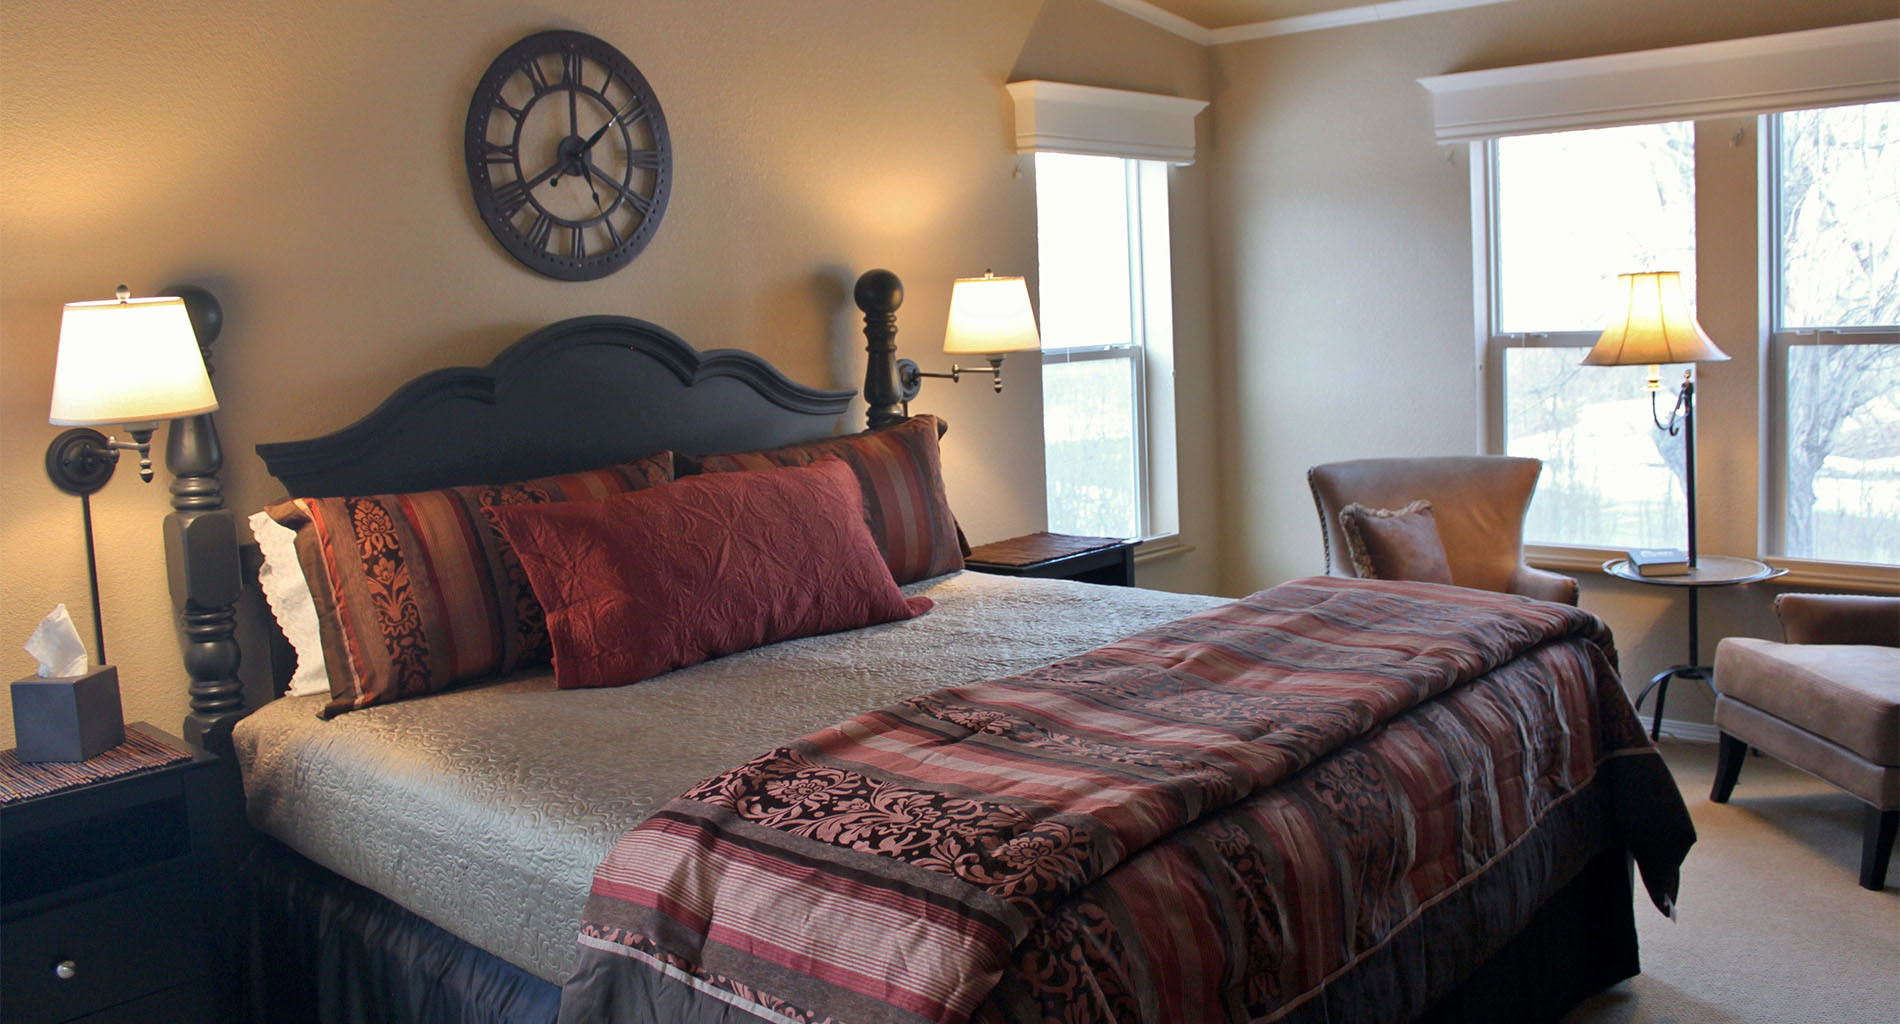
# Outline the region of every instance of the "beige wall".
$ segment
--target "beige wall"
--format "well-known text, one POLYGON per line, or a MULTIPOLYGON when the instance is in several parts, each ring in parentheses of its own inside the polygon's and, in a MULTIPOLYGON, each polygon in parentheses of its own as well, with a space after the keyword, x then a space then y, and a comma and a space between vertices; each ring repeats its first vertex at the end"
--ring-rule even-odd
MULTIPOLYGON (((520 334, 553 319, 592 312, 636 315, 666 325, 700 346, 751 348, 808 384, 857 386, 863 344, 848 287, 861 270, 888 266, 906 281, 899 347, 926 364, 937 362, 950 279, 986 268, 1034 274, 1033 180, 1016 172, 1005 80, 1033 75, 1206 97, 1208 53, 1090 0, 913 2, 705 0, 498 2, 259 4, 197 0, 139 4, 14 0, 0 10, 0 613, 0 640, 12 650, 56 601, 87 618, 78 502, 53 491, 41 468, 60 304, 189 281, 210 287, 223 301, 227 325, 215 351, 229 504, 242 514, 277 495, 250 446, 332 430, 363 414, 398 380, 441 365, 484 362, 520 334), (655 86, 673 133, 677 180, 664 225, 629 268, 596 283, 559 283, 528 272, 503 254, 475 215, 462 166, 461 127, 474 82, 502 47, 542 28, 579 28, 619 46, 655 86)), ((168 492, 123 470, 93 501, 109 651, 120 668, 126 716, 176 730, 186 708, 158 537, 168 492)), ((944 454, 952 503, 977 543, 1042 527, 1039 394, 1035 360, 1011 359, 1005 392, 933 380, 917 405, 954 423, 944 454)), ((1205 181, 1195 169, 1176 177, 1183 386, 1210 389, 1205 181)), ((1143 580, 1204 587, 1214 576, 1212 501, 1192 519, 1202 549, 1143 580)), ((1201 413, 1185 443, 1211 452, 1212 413, 1201 413)), ((31 673, 23 652, 6 661, 8 679, 31 673)), ((0 708, 0 744, 10 735, 10 709, 0 708)), ((1185 472, 1212 475, 1205 455, 1185 472)))
MULTIPOLYGON (((1309 465, 1342 458, 1471 452, 1478 443, 1481 399, 1474 359, 1468 150, 1434 143, 1429 95, 1415 80, 1429 75, 1771 33, 1894 16, 1892 0, 1848 0, 1795 4, 1766 0, 1528 0, 1389 22, 1222 46, 1215 49, 1213 199, 1219 377, 1227 386, 1221 406, 1225 591, 1242 591, 1323 569, 1317 522, 1303 475, 1309 465)), ((1700 222, 1700 319, 1735 360, 1706 368, 1701 392, 1699 488, 1705 551, 1755 555, 1758 435, 1755 223, 1700 222)), ((1617 632, 1626 678, 1638 682, 1687 656, 1682 598, 1675 592, 1583 574, 1583 606, 1603 616, 1617 632)), ((1753 120, 1703 125, 1698 189, 1752 197, 1757 184, 1753 120), (1741 147, 1727 145, 1737 127, 1747 129, 1741 147)), ((1710 593, 1703 610, 1703 659, 1721 634, 1774 635, 1770 586, 1710 593)), ((1669 717, 1708 721, 1700 694, 1670 704, 1669 717)))

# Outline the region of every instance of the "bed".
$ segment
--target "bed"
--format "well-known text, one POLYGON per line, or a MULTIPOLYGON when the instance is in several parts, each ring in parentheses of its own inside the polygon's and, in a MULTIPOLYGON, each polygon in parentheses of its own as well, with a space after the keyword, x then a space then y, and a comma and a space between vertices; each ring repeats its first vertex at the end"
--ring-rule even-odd
MULTIPOLYGON (((1233 605, 1216 598, 939 570, 949 563, 896 553, 898 527, 873 528, 905 608, 931 608, 860 628, 757 645, 626 686, 560 690, 545 664, 424 694, 286 696, 254 711, 234 731, 249 814, 260 835, 243 871, 249 892, 253 1003, 267 1020, 1551 1020, 1582 998, 1636 972, 1631 859, 1666 910, 1675 896, 1675 868, 1693 837, 1679 797, 1614 678, 1614 651, 1600 623, 1574 610, 1429 586, 1299 580, 1233 605), (916 825, 840 837, 835 804, 761 809, 765 795, 805 786, 812 766, 896 794, 909 806, 981 807, 989 844, 962 867, 894 853, 916 825), (1087 819, 1092 855, 1037 860, 1040 839, 1087 819), (1067 866, 1026 896, 1021 881, 987 879, 1004 859, 1067 866), (1107 752, 1099 718, 1134 722, 1146 745, 1107 752), (890 923, 842 950, 837 921, 890 923), (898 734, 927 733, 924 753, 891 754, 898 734), (805 905, 815 889, 850 890, 858 900, 805 905), (1367 679, 1341 690, 1338 651, 1367 679), (908 945, 893 936, 939 928, 938 938, 908 945), (628 881, 662 864, 667 883, 628 881)), ((835 432, 852 391, 815 391, 732 349, 701 352, 656 325, 614 316, 563 321, 528 336, 485 367, 436 371, 399 388, 359 423, 317 440, 259 446, 269 469, 306 508, 347 495, 402 494, 583 473, 672 453, 706 474, 724 453, 794 450, 835 432)), ((903 431, 935 444, 931 422, 898 413, 892 360, 896 279, 869 275, 858 290, 871 355, 865 391, 876 444, 903 431)), ((490 637, 503 668, 528 660, 523 643, 490 637)), ((692 477, 588 506, 647 502, 692 477)), ((773 475, 731 456, 732 481, 773 475)), ((366 654, 364 680, 392 669, 366 654)))

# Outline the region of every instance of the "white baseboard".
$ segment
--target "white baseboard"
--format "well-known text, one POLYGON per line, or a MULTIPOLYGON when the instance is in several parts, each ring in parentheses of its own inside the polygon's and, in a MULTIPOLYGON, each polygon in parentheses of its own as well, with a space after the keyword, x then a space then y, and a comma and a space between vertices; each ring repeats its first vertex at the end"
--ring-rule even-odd
POLYGON ((1661 733, 1675 739, 1703 743, 1716 743, 1719 738, 1719 730, 1711 723, 1685 722, 1664 718, 1661 725, 1661 733))

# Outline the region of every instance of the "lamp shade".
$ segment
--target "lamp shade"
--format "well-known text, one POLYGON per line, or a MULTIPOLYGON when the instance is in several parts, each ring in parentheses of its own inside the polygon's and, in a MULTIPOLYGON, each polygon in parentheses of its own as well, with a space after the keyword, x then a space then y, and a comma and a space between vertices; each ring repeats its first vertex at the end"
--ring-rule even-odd
POLYGON ((1024 277, 979 277, 954 280, 943 350, 950 354, 995 354, 1039 349, 1040 341, 1024 277))
POLYGON ((1623 305, 1609 327, 1605 329, 1582 363, 1596 366, 1649 365, 1728 360, 1728 356, 1715 345, 1690 313, 1678 271, 1618 274, 1618 286, 1623 305))
POLYGON ((153 422, 214 411, 218 406, 184 302, 176 296, 69 303, 64 307, 49 421, 57 426, 153 422))

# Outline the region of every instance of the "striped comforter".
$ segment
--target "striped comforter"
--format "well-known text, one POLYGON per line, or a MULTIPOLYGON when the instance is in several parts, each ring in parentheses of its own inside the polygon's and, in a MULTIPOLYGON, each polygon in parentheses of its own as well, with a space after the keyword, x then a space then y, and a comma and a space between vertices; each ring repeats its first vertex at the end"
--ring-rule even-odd
MULTIPOLYGON (((1691 832, 1681 802, 1618 685, 1606 627, 1577 608, 1433 585, 1313 578, 1283 585, 1024 674, 924 695, 823 730, 697 786, 624 836, 596 871, 562 1021, 1274 1020, 1295 1013, 1343 971, 1404 946, 1393 941, 1430 909, 1486 875, 1508 875, 1479 915, 1504 936, 1577 866, 1578 851, 1536 846, 1542 833, 1562 834, 1562 845, 1625 845, 1635 853, 1657 904, 1667 910, 1691 832)), ((1434 995, 1423 981, 1381 1010, 1394 1016, 1434 995)), ((1446 935, 1481 960, 1487 939, 1446 935)))

